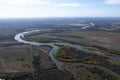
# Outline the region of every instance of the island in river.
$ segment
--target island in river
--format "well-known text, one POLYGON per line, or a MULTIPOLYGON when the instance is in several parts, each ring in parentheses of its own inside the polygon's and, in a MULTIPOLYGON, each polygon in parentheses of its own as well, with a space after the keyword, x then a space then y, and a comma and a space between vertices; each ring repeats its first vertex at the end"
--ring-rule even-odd
POLYGON ((119 20, 117 19, 109 19, 112 21, 106 20, 106 21, 99 19, 94 20, 94 19, 88 20, 84 19, 79 22, 78 24, 78 19, 61 19, 57 21, 53 19, 51 20, 36 20, 39 22, 37 22, 33 20, 24 20, 23 22, 18 20, 5 22, 0 23, 3 26, 12 26, 6 30, 6 28, 5 27, 1 29, 0 33, 0 79, 7 80, 61 80, 113 80, 119 80, 120 72, 120 58, 119 53, 120 55, 119 34, 119 24, 118 26, 119 20), (14 41, 14 36, 18 34, 20 33, 19 38, 20 36, 21 41, 14 41), (50 29, 50 31, 44 31, 47 30, 50 29))

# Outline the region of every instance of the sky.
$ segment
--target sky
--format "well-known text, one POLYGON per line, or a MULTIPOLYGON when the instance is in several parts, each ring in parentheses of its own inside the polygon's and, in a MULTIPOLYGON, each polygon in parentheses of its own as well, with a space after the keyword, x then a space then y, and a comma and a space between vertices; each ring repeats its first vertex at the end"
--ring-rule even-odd
POLYGON ((11 18, 22 17, 20 18, 25 17, 120 17, 120 0, 0 0, 0 18, 11 18))

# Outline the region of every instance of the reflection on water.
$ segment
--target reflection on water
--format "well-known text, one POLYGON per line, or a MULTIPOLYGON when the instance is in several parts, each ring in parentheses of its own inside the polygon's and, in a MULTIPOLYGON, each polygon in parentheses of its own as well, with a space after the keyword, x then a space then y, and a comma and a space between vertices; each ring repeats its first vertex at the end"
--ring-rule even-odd
MULTIPOLYGON (((62 69, 62 66, 65 65, 63 64, 67 62, 62 62, 57 60, 54 58, 54 54, 56 53, 59 48, 59 47, 54 44, 60 45, 64 45, 73 47, 84 51, 91 52, 89 50, 85 49, 85 47, 80 45, 68 43, 51 43, 53 42, 49 43, 44 43, 29 41, 23 40, 25 34, 35 33, 36 32, 40 32, 52 30, 53 29, 45 29, 43 30, 36 30, 24 32, 17 34, 14 39, 18 41, 19 42, 32 45, 39 46, 51 46, 52 48, 50 52, 49 51, 49 56, 50 56, 52 60, 56 65, 59 69, 62 69)), ((117 60, 120 60, 120 56, 118 55, 112 55, 110 56, 109 57, 109 58, 117 60)), ((70 63, 70 65, 74 64, 75 63, 70 63)))

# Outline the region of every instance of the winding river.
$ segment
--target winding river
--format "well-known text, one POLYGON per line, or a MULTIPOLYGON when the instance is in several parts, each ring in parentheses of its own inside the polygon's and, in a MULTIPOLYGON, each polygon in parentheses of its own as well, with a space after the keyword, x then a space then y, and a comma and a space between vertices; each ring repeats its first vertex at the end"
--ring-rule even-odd
MULTIPOLYGON (((31 41, 24 40, 26 34, 30 34, 40 32, 52 31, 54 29, 44 29, 42 30, 36 30, 24 32, 18 34, 13 38, 16 40, 21 43, 32 45, 39 46, 51 46, 52 48, 50 52, 49 51, 49 56, 50 56, 52 61, 56 64, 57 68, 62 69, 60 70, 64 70, 64 65, 66 65, 66 63, 70 65, 69 66, 83 65, 89 67, 87 66, 92 67, 98 67, 98 68, 108 72, 117 77, 119 77, 119 75, 112 71, 111 71, 108 69, 98 65, 99 66, 95 65, 91 65, 80 63, 73 63, 63 62, 59 61, 54 58, 54 54, 56 53, 59 48, 56 44, 60 45, 64 45, 74 47, 81 50, 87 51, 90 52, 86 49, 84 48, 86 47, 79 45, 68 43, 51 43, 53 42, 49 43, 43 43, 31 41)), ((118 60, 119 59, 120 61, 120 56, 115 55, 111 55, 113 56, 110 56, 110 58, 115 59, 116 59, 116 56, 118 60)))
MULTIPOLYGON (((44 29, 42 30, 35 30, 23 32, 16 35, 15 35, 14 39, 19 42, 21 43, 37 46, 51 46, 52 48, 50 52, 49 53, 49 57, 50 55, 51 59, 56 65, 58 69, 64 70, 64 65, 66 65, 66 63, 70 66, 85 65, 83 66, 92 67, 96 67, 105 71, 106 71, 111 74, 117 77, 119 77, 119 74, 116 73, 108 69, 98 65, 92 65, 88 64, 90 65, 86 64, 78 63, 73 63, 63 62, 59 61, 54 58, 54 54, 56 53, 59 48, 57 45, 64 45, 73 47, 81 50, 88 51, 89 53, 89 50, 85 49, 85 46, 77 45, 78 44, 64 43, 51 43, 53 42, 49 43, 43 43, 31 41, 24 40, 26 34, 30 34, 40 32, 52 31, 54 29, 44 29)), ((109 56, 111 57, 109 58, 116 59, 120 60, 120 56, 116 55, 111 55, 113 56, 109 56)), ((80 28, 82 29, 86 29, 86 28, 94 26, 93 22, 92 24, 91 22, 90 25, 80 28)), ((0 79, 1 80, 6 80, 4 79, 0 79)))
MULTIPOLYGON (((67 62, 63 62, 56 60, 54 57, 55 52, 56 53, 59 48, 59 47, 54 44, 60 45, 64 45, 74 47, 78 49, 80 49, 84 50, 84 47, 79 45, 67 43, 44 43, 29 41, 24 40, 22 39, 26 37, 24 37, 25 34, 29 34, 37 32, 51 31, 53 30, 51 29, 46 29, 42 30, 36 30, 25 32, 20 33, 16 35, 14 39, 18 41, 19 42, 26 44, 28 44, 38 46, 51 46, 52 48, 50 52, 49 51, 49 56, 50 56, 52 60, 56 65, 59 69, 64 69, 61 67, 65 65, 64 64, 67 62)), ((73 62, 73 64, 74 64, 74 63, 73 62)))
POLYGON ((24 32, 17 34, 14 39, 21 43, 32 45, 39 46, 51 46, 52 48, 50 52, 49 51, 49 56, 50 56, 52 60, 56 65, 59 69, 62 69, 62 66, 66 63, 64 62, 59 61, 54 58, 54 54, 56 53, 59 48, 59 47, 54 44, 60 45, 64 45, 74 47, 78 49, 80 49, 84 50, 84 47, 79 45, 67 43, 51 43, 53 42, 49 43, 41 43, 39 42, 27 41, 22 38, 26 38, 24 36, 25 34, 29 34, 38 32, 51 31, 53 30, 51 29, 45 29, 43 30, 36 30, 24 32))

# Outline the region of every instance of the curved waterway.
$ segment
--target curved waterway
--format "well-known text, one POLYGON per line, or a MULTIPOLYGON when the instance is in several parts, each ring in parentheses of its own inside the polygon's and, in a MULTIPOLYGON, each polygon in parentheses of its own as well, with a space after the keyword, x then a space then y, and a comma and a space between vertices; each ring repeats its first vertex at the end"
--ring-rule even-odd
MULTIPOLYGON (((59 47, 54 44, 60 45, 64 45, 73 47, 81 50, 89 52, 88 50, 84 48, 85 47, 80 45, 68 43, 52 43, 54 42, 49 43, 45 43, 30 41, 24 40, 25 36, 24 38, 24 35, 29 35, 29 34, 41 32, 52 31, 52 29, 45 29, 43 30, 36 30, 24 32, 18 34, 13 38, 19 42, 26 44, 28 44, 38 46, 51 46, 52 48, 50 52, 49 51, 49 56, 50 56, 52 60, 56 65, 59 69, 62 69, 63 67, 66 63, 67 62, 62 62, 57 60, 54 58, 54 54, 56 53, 59 48, 59 47)), ((116 55, 113 55, 108 58, 120 60, 120 56, 116 55)), ((69 63, 71 65, 78 65, 79 64, 79 65, 83 63, 69 63)))
POLYGON ((49 43, 43 43, 31 41, 24 40, 23 38, 26 38, 24 36, 25 34, 29 34, 38 32, 51 31, 53 30, 51 29, 45 29, 43 30, 36 30, 24 32, 17 34, 14 39, 21 43, 32 45, 39 46, 51 46, 52 48, 50 52, 49 51, 49 56, 50 56, 52 60, 60 70, 61 68, 62 70, 62 66, 65 65, 66 62, 62 62, 57 60, 54 58, 54 54, 56 53, 59 48, 60 47, 56 46, 56 44, 59 45, 64 45, 74 47, 78 49, 84 50, 84 47, 79 45, 67 43, 51 43, 53 42, 49 43))
MULTIPOLYGON (((87 51, 90 52, 86 49, 85 48, 85 47, 80 45, 68 43, 51 43, 53 42, 49 43, 45 43, 30 41, 24 40, 26 34, 30 34, 40 32, 52 31, 54 29, 45 29, 41 30, 36 30, 24 32, 18 34, 13 38, 16 40, 21 43, 32 45, 39 46, 51 46, 52 48, 50 52, 49 51, 49 56, 50 56, 52 61, 56 64, 57 68, 64 70, 64 67, 66 64, 67 63, 67 65, 72 66, 83 65, 89 67, 98 67, 98 68, 108 72, 117 77, 119 77, 119 75, 115 73, 112 71, 111 71, 108 69, 98 65, 99 66, 95 65, 97 66, 94 65, 91 65, 79 63, 73 63, 66 62, 62 62, 54 58, 54 54, 56 53, 59 48, 57 45, 64 45, 73 47, 81 50, 87 51)), ((110 58, 115 59, 116 59, 116 57, 113 55, 114 56, 110 56, 110 58)), ((118 58, 120 61, 120 56, 116 55, 117 56, 117 60, 118 58)))
MULTIPOLYGON (((54 54, 56 53, 59 48, 57 45, 64 45, 69 46, 82 50, 89 52, 90 51, 84 48, 86 47, 79 45, 68 43, 51 43, 53 42, 49 43, 43 43, 31 41, 24 40, 26 34, 30 34, 40 32, 52 31, 54 29, 44 29, 42 30, 35 30, 23 32, 16 35, 15 35, 14 39, 21 43, 32 45, 39 46, 51 46, 52 48, 50 52, 49 51, 49 56, 50 56, 52 61, 56 64, 57 68, 62 69, 63 71, 65 64, 66 66, 66 63, 68 64, 67 65, 72 66, 83 65, 89 67, 96 67, 105 71, 117 77, 119 77, 119 75, 112 71, 108 69, 98 65, 94 66, 96 65, 91 65, 79 63, 74 63, 65 62, 58 61, 58 60, 54 58, 54 54)), ((120 60, 120 56, 116 55, 113 55, 108 58, 110 58, 120 60)), ((88 26, 90 25, 80 28, 82 29, 86 29, 86 28, 94 26, 96 24, 90 23, 91 26, 88 26)), ((1 80, 6 80, 4 79, 0 79, 1 80)))

